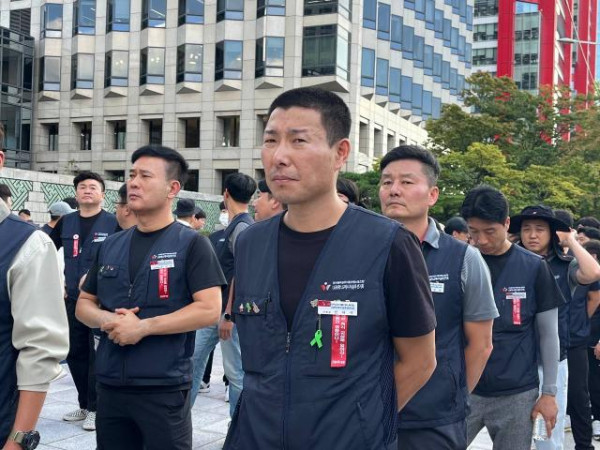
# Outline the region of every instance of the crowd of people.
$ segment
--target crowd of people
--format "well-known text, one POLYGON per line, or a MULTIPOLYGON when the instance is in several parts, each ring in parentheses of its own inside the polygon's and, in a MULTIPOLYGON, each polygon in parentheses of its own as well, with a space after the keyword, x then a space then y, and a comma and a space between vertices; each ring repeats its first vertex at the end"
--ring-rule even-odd
POLYGON ((49 207, 50 221, 39 230, 21 210, 18 217, 10 211, 10 191, 0 185, 0 404, 0 443, 3 449, 35 449, 40 439, 35 427, 49 384, 65 374, 60 362, 65 359, 77 390, 79 407, 62 418, 95 432, 98 450, 192 449, 191 409, 199 393, 209 392, 213 352, 217 344, 221 346, 231 420, 224 448, 244 450, 295 449, 392 450, 434 449, 465 450, 485 426, 498 450, 563 449, 565 428, 571 427, 577 450, 593 449, 592 440, 600 438, 600 220, 587 216, 575 222, 570 212, 533 204, 510 216, 507 198, 497 189, 482 184, 467 192, 458 214, 442 223, 429 214, 442 192, 436 187, 441 168, 431 151, 416 145, 402 145, 388 152, 379 163, 381 215, 365 209, 356 183, 338 176, 350 155, 350 111, 338 95, 312 87, 286 90, 270 106, 262 147, 265 181, 237 172, 226 177, 218 226, 205 238, 206 214, 189 199, 179 197, 189 166, 177 150, 155 145, 139 148, 132 154, 129 180, 121 187, 114 215, 102 209, 106 184, 100 175, 86 170, 73 179, 76 203, 58 202, 49 207))

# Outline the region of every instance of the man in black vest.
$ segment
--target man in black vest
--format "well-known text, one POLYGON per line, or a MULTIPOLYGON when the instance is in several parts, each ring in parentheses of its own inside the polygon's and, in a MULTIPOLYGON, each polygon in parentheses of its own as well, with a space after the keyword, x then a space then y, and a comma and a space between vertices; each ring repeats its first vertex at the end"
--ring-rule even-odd
POLYGON ((520 214, 511 217, 509 232, 520 233, 521 245, 528 250, 544 258, 548 263, 566 301, 559 309, 558 323, 560 344, 560 357, 556 398, 558 406, 557 424, 551 438, 552 443, 541 442, 536 446, 541 450, 562 448, 564 439, 564 419, 568 404, 575 443, 578 450, 592 450, 592 429, 588 382, 587 337, 589 333, 589 324, 587 302, 588 285, 600 279, 600 267, 591 255, 577 242, 576 233, 569 225, 557 219, 553 210, 549 207, 542 205, 526 206, 520 214), (569 250, 568 255, 563 254, 563 246, 569 250))
POLYGON ((97 442, 99 450, 152 449, 190 450, 192 446, 192 433, 189 389, 192 381, 192 359, 195 329, 214 324, 218 320, 223 276, 216 257, 207 238, 173 220, 172 203, 185 181, 188 165, 181 155, 173 149, 160 146, 147 146, 134 151, 128 184, 128 205, 136 214, 139 225, 109 237, 102 245, 88 274, 77 304, 77 317, 89 326, 103 331, 97 352, 96 367, 98 390, 97 442))
POLYGON ((436 335, 436 356, 438 364, 433 376, 399 414, 398 450, 432 449, 465 450, 467 445, 466 417, 468 412, 468 395, 477 384, 492 350, 492 320, 499 315, 494 301, 489 271, 480 253, 475 248, 457 240, 440 231, 436 222, 428 216, 429 210, 437 201, 440 192, 436 185, 440 168, 435 156, 422 146, 404 145, 389 151, 380 162, 381 178, 379 194, 384 215, 403 224, 419 238, 427 265, 437 320, 436 335))
POLYGON ((256 190, 256 183, 250 176, 240 173, 234 173, 227 176, 224 185, 224 200, 229 216, 229 223, 222 236, 216 241, 215 250, 228 285, 223 288, 222 307, 222 317, 218 326, 204 328, 196 333, 196 346, 194 354, 194 381, 192 387, 192 405, 193 405, 204 374, 209 356, 220 340, 221 346, 224 371, 229 383, 227 386, 230 406, 230 416, 234 413, 243 385, 243 373, 238 334, 231 320, 230 314, 225 314, 229 290, 234 274, 235 244, 240 234, 254 222, 252 218, 248 213, 248 205, 256 190))
POLYGON ((487 427, 496 449, 530 450, 534 421, 540 413, 545 420, 548 435, 556 423, 557 407, 555 398, 559 353, 558 330, 558 307, 565 302, 547 262, 537 255, 509 242, 507 234, 510 222, 508 215, 508 202, 501 192, 489 186, 480 186, 468 192, 461 208, 461 214, 467 221, 474 244, 481 252, 490 270, 495 300, 500 316, 493 322, 493 351, 480 379, 471 396, 471 412, 467 419, 468 443, 472 441, 483 427, 487 427), (543 385, 539 396, 538 355, 542 365, 543 385))
POLYGON ((67 314, 69 319, 70 350, 67 360, 78 394, 79 408, 64 415, 63 420, 71 422, 84 420, 83 427, 87 431, 95 430, 96 400, 94 367, 94 340, 91 330, 75 318, 75 310, 81 280, 91 266, 97 248, 107 237, 117 231, 118 223, 114 215, 101 209, 105 193, 105 185, 101 176, 93 172, 84 171, 77 175, 73 181, 80 210, 64 216, 59 220, 50 235, 57 249, 64 248, 66 297, 67 314))
POLYGON ((268 184, 275 198, 289 206, 286 213, 255 224, 241 235, 236 246, 235 290, 232 310, 239 333, 245 374, 244 389, 225 442, 224 449, 253 450, 299 449, 332 450, 396 449, 397 413, 426 382, 435 368, 435 318, 425 263, 416 238, 397 223, 341 200, 336 193, 336 180, 349 155, 351 118, 348 107, 336 94, 316 88, 300 88, 284 92, 271 105, 263 138, 262 159, 268 184))
MULTIPOLYGON (((14 216, 4 201, 0 199, 0 448, 7 450, 35 449, 40 439, 38 432, 34 431, 50 382, 60 377, 62 373, 60 362, 68 352, 68 326, 63 299, 63 289, 56 251, 47 235, 14 216)), ((4 164, 4 153, 0 148, 0 170, 4 164)), ((3 142, 4 134, 0 126, 0 143, 3 142)))

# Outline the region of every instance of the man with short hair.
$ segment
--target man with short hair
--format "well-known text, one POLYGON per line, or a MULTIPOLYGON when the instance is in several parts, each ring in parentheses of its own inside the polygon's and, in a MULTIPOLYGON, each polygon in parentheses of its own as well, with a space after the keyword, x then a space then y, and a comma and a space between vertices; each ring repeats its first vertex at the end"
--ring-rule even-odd
POLYGON ((323 450, 396 449, 396 415, 425 383, 435 368, 435 317, 424 260, 417 239, 397 223, 358 207, 344 203, 336 193, 336 180, 350 153, 351 114, 344 101, 334 93, 316 88, 298 88, 281 93, 271 104, 263 137, 262 160, 268 185, 276 199, 289 205, 287 212, 257 223, 240 235, 236 247, 235 281, 231 311, 239 332, 245 376, 243 392, 223 449, 252 450, 304 449, 323 450))
POLYGON ((467 224, 465 220, 461 217, 456 216, 451 218, 445 223, 444 232, 449 235, 453 237, 466 243, 469 243, 470 238, 469 237, 467 224))
MULTIPOLYGON (((63 290, 56 252, 51 240, 45 234, 14 216, 4 201, 0 199, 0 447, 4 450, 34 450, 41 439, 35 428, 50 383, 63 375, 60 362, 68 353, 68 325, 63 299, 63 290)), ((4 164, 5 156, 0 146, 0 171, 4 164)), ((0 143, 4 142, 4 134, 0 125, 0 143)))
POLYGON ((265 180, 263 179, 258 182, 258 189, 257 196, 253 202, 253 206, 255 211, 255 220, 259 221, 268 219, 284 211, 284 205, 273 196, 265 180))
POLYGON ((229 381, 228 392, 230 407, 230 415, 233 416, 243 385, 244 373, 242 367, 239 338, 230 314, 226 312, 226 307, 230 288, 234 276, 235 252, 235 244, 240 234, 254 222, 248 211, 250 201, 256 190, 256 183, 250 176, 240 173, 232 173, 225 178, 223 198, 229 215, 229 223, 223 234, 216 243, 215 250, 228 284, 223 287, 222 298, 222 316, 218 325, 200 330, 196 333, 196 345, 194 355, 194 378, 192 388, 192 406, 195 401, 210 353, 214 350, 216 344, 220 342, 225 375, 229 381))
POLYGON ((177 217, 177 221, 185 226, 190 228, 194 228, 195 222, 194 215, 198 212, 199 208, 195 206, 195 202, 192 199, 182 198, 178 200, 176 208, 172 213, 177 217))
POLYGON ((194 221, 193 228, 197 231, 204 229, 206 222, 206 218, 207 218, 206 214, 202 208, 198 207, 197 206, 197 210, 194 216, 194 221))
POLYGON ((557 408, 555 397, 559 354, 558 325, 558 307, 565 302, 547 262, 537 255, 508 241, 507 234, 510 223, 508 202, 501 192, 489 186, 480 186, 468 192, 461 208, 461 215, 467 221, 470 235, 474 244, 480 251, 490 270, 495 301, 500 315, 493 323, 493 344, 494 348, 479 382, 471 395, 471 412, 467 419, 468 443, 472 441, 483 427, 487 427, 495 448, 521 450, 530 449, 534 421, 540 413, 546 422, 546 428, 549 436, 556 422, 557 408), (539 396, 538 355, 542 365, 543 385, 539 396))
POLYGON ((96 360, 96 375, 98 382, 97 450, 128 450, 133 449, 160 450, 192 450, 192 429, 189 391, 192 378, 192 358, 195 330, 216 323, 219 317, 220 287, 225 281, 217 260, 208 239, 175 221, 172 214, 172 204, 185 181, 188 164, 176 150, 161 146, 146 146, 135 151, 131 158, 132 165, 128 185, 128 204, 137 216, 138 226, 108 237, 99 250, 82 289, 77 306, 77 317, 89 326, 103 330, 96 360))
POLYGON ((119 199, 115 206, 115 215, 119 225, 120 230, 126 230, 136 225, 137 225, 137 219, 134 213, 128 205, 127 196, 127 183, 124 183, 118 190, 119 199))
POLYGON ((18 215, 21 219, 29 223, 33 223, 31 217, 31 213, 29 209, 21 209, 20 211, 19 209, 18 215))
POLYGON ((9 210, 12 206, 12 194, 9 186, 3 183, 0 183, 0 199, 8 206, 9 210))
POLYGON ((576 336, 589 334, 586 299, 589 284, 600 278, 600 267, 590 254, 577 242, 574 231, 568 225, 557 219, 553 210, 545 205, 532 205, 524 208, 519 215, 511 216, 509 232, 520 233, 522 247, 544 258, 548 263, 566 302, 559 307, 558 324, 560 347, 556 398, 558 407, 558 412, 556 426, 550 439, 544 442, 536 442, 537 448, 541 450, 562 448, 564 439, 564 418, 567 411, 567 399, 573 414, 570 414, 574 440, 578 449, 591 449, 592 430, 587 379, 587 339, 576 336), (564 255, 563 247, 567 247, 571 255, 564 255))
POLYGON ((58 221, 62 216, 75 212, 74 208, 73 210, 66 202, 59 201, 52 204, 49 209, 50 221, 41 227, 41 231, 42 231, 49 235, 52 231, 56 225, 58 221))
POLYGON ((583 245, 590 240, 600 240, 600 230, 596 228, 589 226, 580 226, 577 230, 577 239, 580 244, 583 245))
POLYGON ((50 235, 57 249, 64 249, 65 268, 66 302, 69 325, 70 348, 67 360, 78 394, 79 408, 64 415, 63 420, 71 422, 83 420, 83 428, 88 431, 95 430, 96 398, 94 370, 94 340, 91 330, 74 317, 81 279, 91 267, 97 249, 106 238, 117 231, 118 224, 114 215, 102 209, 102 205, 105 195, 105 184, 101 176, 95 172, 83 171, 73 178, 79 210, 64 216, 59 220, 50 235))
POLYGON ((494 301, 489 271, 480 253, 475 248, 440 231, 434 219, 428 216, 429 210, 438 201, 439 191, 437 184, 440 168, 435 156, 423 147, 412 145, 403 145, 390 150, 380 161, 381 177, 379 194, 383 215, 401 223, 420 240, 428 270, 431 290, 433 294, 437 324, 436 333, 436 357, 438 365, 432 377, 399 414, 398 450, 443 449, 465 449, 467 445, 466 417, 468 412, 468 396, 477 383, 492 351, 492 320, 499 315, 494 301))

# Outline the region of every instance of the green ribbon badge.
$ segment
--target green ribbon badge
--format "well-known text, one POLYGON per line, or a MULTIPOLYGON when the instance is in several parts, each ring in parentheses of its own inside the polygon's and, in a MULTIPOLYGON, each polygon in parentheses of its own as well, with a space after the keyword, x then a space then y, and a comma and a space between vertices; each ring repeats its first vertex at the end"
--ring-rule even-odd
POLYGON ((310 344, 311 346, 315 346, 316 345, 319 349, 323 347, 322 338, 322 329, 321 331, 320 329, 316 331, 314 337, 311 341, 310 344))

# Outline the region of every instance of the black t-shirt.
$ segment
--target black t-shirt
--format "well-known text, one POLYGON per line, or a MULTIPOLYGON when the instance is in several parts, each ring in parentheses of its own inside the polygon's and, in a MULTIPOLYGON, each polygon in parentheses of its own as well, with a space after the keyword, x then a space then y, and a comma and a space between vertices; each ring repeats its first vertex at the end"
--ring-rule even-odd
MULTIPOLYGON (((565 302, 564 298, 549 266, 543 259, 534 284, 535 290, 535 294, 537 305, 537 313, 539 313, 556 308, 565 302)), ((514 243, 508 251, 501 255, 482 255, 490 270, 492 285, 495 286, 496 281, 501 274, 505 267, 509 257, 514 250, 514 243)))
MULTIPOLYGON (((186 264, 186 277, 189 289, 192 294, 205 289, 216 286, 221 286, 226 284, 218 259, 215 254, 212 246, 207 238, 197 233, 188 250, 186 264)), ((165 228, 147 233, 134 229, 129 254, 129 262, 128 260, 131 283, 150 252, 153 245, 168 228, 176 223, 176 221, 165 228)), ((82 290, 93 295, 97 295, 97 284, 98 264, 97 257, 89 272, 82 290)))
MULTIPOLYGON (((93 216, 89 217, 79 217, 80 223, 80 231, 79 229, 80 242, 85 242, 87 238, 91 231, 94 224, 102 212, 102 211, 97 214, 93 216)), ((61 236, 62 232, 62 217, 56 224, 54 228, 51 232, 50 236, 56 247, 58 251, 63 245, 61 236)))
MULTIPOLYGON (((436 324, 434 308, 430 290, 427 270, 417 238, 402 227, 397 233, 391 248, 384 275, 384 289, 388 318, 391 334, 395 337, 415 337, 427 334, 435 328, 436 324)), ((310 276, 319 255, 335 227, 312 233, 299 233, 287 227, 282 220, 278 240, 278 260, 281 306, 290 330, 295 312, 304 292, 310 276)))

